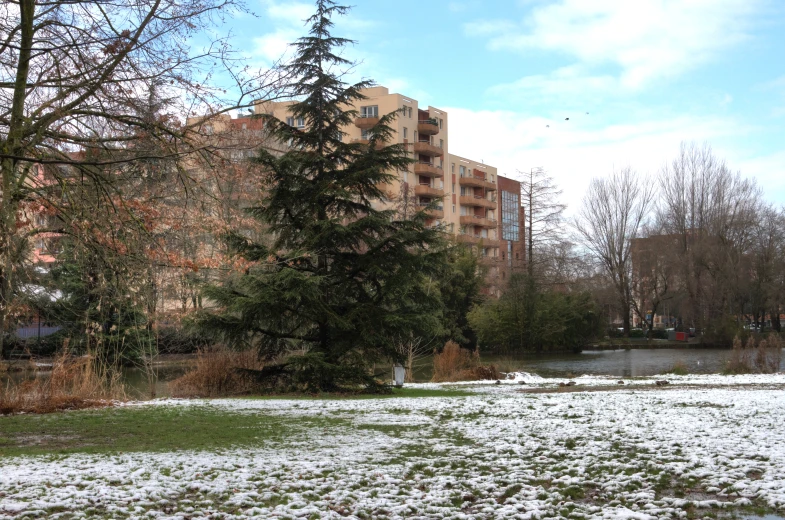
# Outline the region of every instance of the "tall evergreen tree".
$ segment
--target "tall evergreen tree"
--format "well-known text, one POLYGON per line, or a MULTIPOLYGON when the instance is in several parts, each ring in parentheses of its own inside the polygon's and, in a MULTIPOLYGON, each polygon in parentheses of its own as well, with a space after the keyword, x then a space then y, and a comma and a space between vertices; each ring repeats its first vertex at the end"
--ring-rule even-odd
POLYGON ((366 98, 360 91, 372 84, 368 81, 347 85, 335 69, 352 65, 335 51, 352 41, 330 35, 333 16, 348 11, 330 0, 317 0, 315 14, 307 21, 311 31, 294 44, 296 52, 286 71, 295 80, 290 87, 295 101, 289 108, 292 117, 305 121, 303 129, 289 126, 270 116, 262 116, 273 136, 290 147, 282 156, 260 149, 257 160, 264 168, 266 189, 252 214, 268 227, 274 239, 271 246, 252 241, 238 233, 229 237, 232 246, 250 267, 223 285, 207 287, 204 294, 221 308, 204 316, 201 324, 233 345, 257 348, 265 359, 273 360, 296 348, 305 354, 287 356, 259 375, 276 388, 287 386, 307 390, 334 390, 356 386, 376 387, 368 369, 376 359, 396 357, 393 338, 407 333, 432 335, 440 330, 442 306, 438 289, 429 280, 436 277, 445 259, 443 232, 428 226, 423 211, 407 219, 399 218, 384 189, 410 162, 403 145, 383 145, 393 139, 389 124, 397 114, 385 114, 372 130, 369 144, 346 143, 344 130, 358 115, 351 107, 366 98))

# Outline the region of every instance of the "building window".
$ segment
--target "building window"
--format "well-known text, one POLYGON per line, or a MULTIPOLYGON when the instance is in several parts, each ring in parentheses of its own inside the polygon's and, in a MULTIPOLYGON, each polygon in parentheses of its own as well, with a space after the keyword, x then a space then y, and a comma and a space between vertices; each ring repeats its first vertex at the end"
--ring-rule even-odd
POLYGON ((459 173, 460 177, 464 177, 466 173, 466 168, 464 165, 460 165, 459 168, 459 173))
POLYGON ((443 119, 441 118, 439 118, 439 128, 442 129, 443 127, 443 119))
POLYGON ((454 183, 452 183, 452 192, 455 193, 456 191, 456 184, 454 183))
POLYGON ((412 116, 412 107, 408 107, 408 116, 411 120, 412 116))
POLYGON ((304 117, 298 117, 296 120, 296 125, 298 129, 301 129, 305 127, 304 117))
POLYGON ((213 126, 211 125, 205 125, 204 130, 205 130, 205 134, 210 135, 214 134, 213 133, 213 126))
POLYGON ((365 140, 369 140, 371 138, 372 134, 373 133, 369 130, 371 129, 362 129, 361 132, 361 139, 365 140))
POLYGON ((403 137, 405 140, 408 136, 408 129, 407 127, 403 127, 403 137))
POLYGON ((452 212, 455 213, 456 211, 456 207, 453 203, 452 208, 452 212))
POLYGON ((454 173, 455 171, 455 163, 451 163, 451 172, 454 173))
POLYGON ((361 106, 361 112, 360 117, 365 118, 378 117, 378 106, 361 106))
POLYGON ((502 210, 501 214, 502 222, 502 239, 510 241, 519 241, 519 194, 502 190, 502 210))
POLYGON ((294 126, 294 118, 292 117, 287 117, 286 120, 286 124, 289 126, 294 126))
POLYGON ((444 147, 444 140, 442 139, 440 139, 439 147, 443 149, 444 147))

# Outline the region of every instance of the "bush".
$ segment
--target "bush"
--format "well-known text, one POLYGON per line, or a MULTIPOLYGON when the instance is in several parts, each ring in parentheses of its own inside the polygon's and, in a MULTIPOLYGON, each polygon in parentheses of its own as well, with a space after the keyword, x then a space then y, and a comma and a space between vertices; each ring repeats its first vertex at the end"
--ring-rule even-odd
POLYGON ((681 360, 677 360, 674 364, 669 372, 670 374, 679 375, 685 375, 689 374, 689 369, 685 362, 681 360))
POLYGON ((779 371, 782 355, 783 342, 779 335, 771 334, 756 343, 756 338, 751 335, 745 344, 738 335, 733 342, 733 350, 729 359, 726 363, 724 373, 729 374, 762 373, 775 373, 779 371))
POLYGON ((432 382, 448 382, 474 380, 484 380, 499 379, 499 373, 495 365, 481 365, 478 351, 471 352, 462 348, 456 342, 448 341, 441 352, 435 354, 433 359, 434 371, 432 382))
POLYGON ((668 334, 666 330, 664 329, 653 329, 651 332, 651 337, 654 339, 658 339, 667 340, 668 338, 668 334))
POLYGON ((631 329, 630 332, 629 337, 632 338, 644 338, 646 337, 646 333, 641 329, 631 329))
MULTIPOLYGON (((49 375, 35 373, 21 382, 8 381, 4 386, 0 386, 0 415, 16 413, 48 413, 60 410, 84 408, 109 405, 113 400, 126 398, 118 370, 98 363, 94 356, 75 356, 66 350, 55 358, 49 375)), ((37 373, 38 367, 33 365, 37 373)))
POLYGON ((202 349, 198 352, 195 367, 179 378, 169 383, 172 395, 176 397, 212 397, 247 394, 251 392, 258 386, 252 372, 263 370, 264 364, 259 359, 256 351, 249 350, 241 351, 234 351, 222 346, 215 346, 210 348, 202 349))

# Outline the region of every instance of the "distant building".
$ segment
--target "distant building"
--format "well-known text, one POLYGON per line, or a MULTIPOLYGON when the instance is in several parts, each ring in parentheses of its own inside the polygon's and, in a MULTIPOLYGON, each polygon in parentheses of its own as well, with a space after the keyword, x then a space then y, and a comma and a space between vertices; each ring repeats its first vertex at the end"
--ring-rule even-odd
MULTIPOLYGON (((430 214, 434 225, 442 225, 453 234, 458 242, 473 247, 488 268, 489 293, 499 296, 512 270, 522 267, 525 262, 524 229, 524 211, 521 206, 519 182, 498 175, 496 167, 451 153, 449 149, 449 116, 446 111, 432 106, 421 107, 416 99, 391 92, 385 87, 380 86, 362 90, 366 98, 352 108, 359 113, 353 125, 345 129, 347 140, 353 142, 367 142, 370 130, 383 115, 399 110, 399 115, 392 123, 394 134, 393 143, 406 145, 415 162, 407 169, 398 173, 397 178, 388 188, 389 198, 394 201, 412 192, 417 206, 426 206, 438 198, 441 202, 430 214)), ((289 109, 293 102, 278 102, 268 103, 260 101, 256 106, 256 113, 267 113, 292 126, 304 126, 305 122, 292 116, 289 109)))

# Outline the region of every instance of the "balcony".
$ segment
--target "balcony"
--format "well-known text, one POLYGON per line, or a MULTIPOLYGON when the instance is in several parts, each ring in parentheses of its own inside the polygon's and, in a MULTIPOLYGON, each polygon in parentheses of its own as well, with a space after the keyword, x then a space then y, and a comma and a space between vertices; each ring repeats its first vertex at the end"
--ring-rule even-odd
POLYGON ((491 248, 500 246, 498 240, 471 233, 460 233, 456 236, 459 243, 476 245, 482 244, 484 248, 485 247, 491 247, 491 248))
POLYGON ((497 227, 497 221, 495 220, 473 215, 467 215, 463 216, 460 216, 460 225, 471 225, 480 227, 485 228, 493 229, 497 227))
POLYGON ((480 257, 480 263, 487 266, 495 266, 501 264, 501 257, 495 256, 484 255, 480 257))
POLYGON ((476 177, 469 175, 459 177, 459 183, 461 186, 474 187, 484 188, 490 190, 495 190, 497 189, 495 184, 486 180, 482 178, 476 177))
POLYGON ((461 205, 479 207, 490 209, 497 209, 497 204, 495 200, 490 200, 480 196, 460 196, 459 201, 461 205))
POLYGON ((417 129, 420 135, 428 135, 428 136, 437 134, 439 131, 438 121, 433 118, 428 118, 430 119, 418 120, 418 124, 417 129))
POLYGON ((369 129, 375 126, 379 122, 380 118, 378 117, 357 117, 354 122, 355 126, 362 129, 369 129))
POLYGON ((438 188, 425 184, 420 184, 415 186, 415 195, 419 196, 438 197, 443 197, 444 193, 443 188, 438 188))
POLYGON ((420 210, 424 211, 429 217, 439 219, 443 219, 444 215, 443 206, 439 205, 429 209, 428 207, 431 203, 420 202, 417 206, 420 206, 420 210))
POLYGON ((414 143, 414 151, 415 153, 433 157, 442 156, 444 152, 441 148, 432 144, 428 141, 419 141, 414 143))
POLYGON ((443 177, 443 171, 441 167, 436 166, 431 163, 422 161, 414 164, 414 173, 418 175, 426 176, 431 177, 443 177))
POLYGON ((481 238, 472 234, 461 233, 457 235, 457 242, 465 244, 478 244, 481 238))

